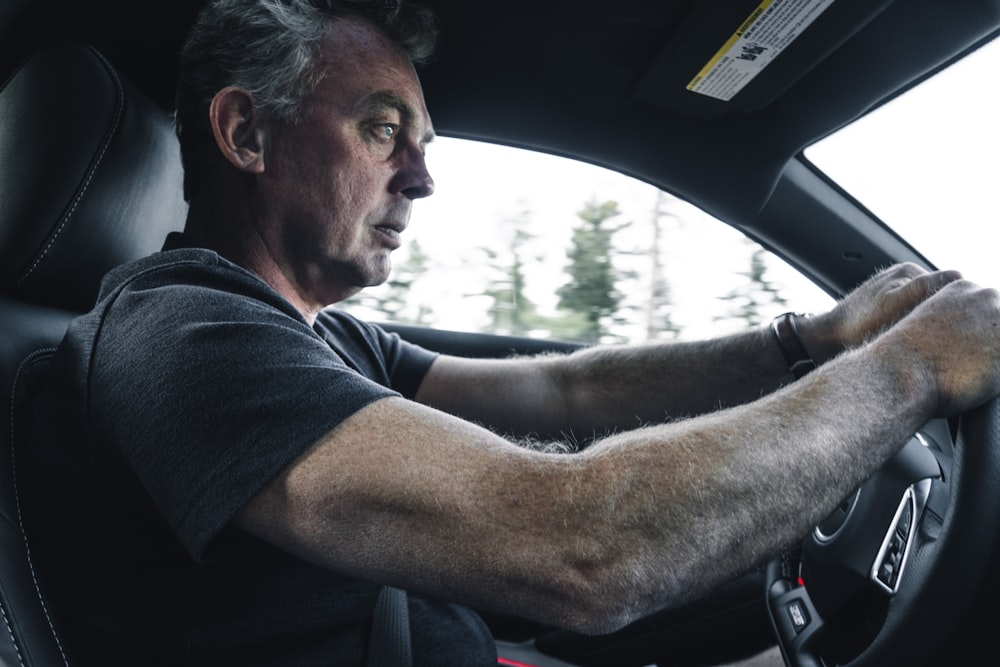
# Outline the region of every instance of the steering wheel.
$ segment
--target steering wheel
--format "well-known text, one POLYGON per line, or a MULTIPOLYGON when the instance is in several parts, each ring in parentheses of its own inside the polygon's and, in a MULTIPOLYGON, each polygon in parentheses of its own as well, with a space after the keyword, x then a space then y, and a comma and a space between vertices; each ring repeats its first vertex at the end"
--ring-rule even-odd
POLYGON ((1000 399, 995 399, 959 418, 954 447, 947 421, 931 422, 803 540, 797 570, 786 561, 772 563, 768 569, 766 597, 772 624, 787 666, 794 667, 922 665, 935 655, 974 599, 987 570, 1000 524, 1000 399))

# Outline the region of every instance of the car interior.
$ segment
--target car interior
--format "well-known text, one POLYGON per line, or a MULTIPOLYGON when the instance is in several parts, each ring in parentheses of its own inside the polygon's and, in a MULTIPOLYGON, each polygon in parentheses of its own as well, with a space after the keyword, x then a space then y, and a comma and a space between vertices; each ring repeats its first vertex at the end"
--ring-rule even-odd
MULTIPOLYGON (((509 0, 503 3, 427 0, 440 17, 441 41, 436 58, 419 71, 437 133, 567 156, 628 174, 689 201, 777 253, 831 295, 841 295, 886 264, 908 260, 930 267, 928 260, 803 158, 803 148, 894 98, 1000 34, 1000 1, 963 0, 945 5, 927 0, 722 0, 710 3, 690 0, 509 0), (771 8, 813 7, 809 25, 746 84, 724 99, 692 92, 693 81, 750 20, 771 8)), ((5 418, 0 436, 0 665, 76 665, 45 602, 45 573, 36 570, 23 522, 17 467, 31 405, 32 378, 59 342, 71 318, 90 309, 105 271, 158 250, 167 232, 183 227, 182 173, 171 113, 178 50, 201 0, 6 0, 0 7, 0 397, 5 418)), ((697 602, 654 615, 608 636, 586 636, 510 617, 484 615, 500 642, 511 648, 508 665, 712 665, 750 656, 779 642, 788 665, 964 664, 986 648, 996 623, 998 492, 1000 453, 997 447, 963 447, 964 442, 996 444, 999 421, 992 405, 977 413, 928 425, 868 493, 840 508, 845 517, 856 517, 867 503, 879 506, 861 529, 884 562, 885 523, 918 536, 903 544, 909 571, 885 590, 841 599, 843 567, 856 553, 831 555, 817 537, 783 561, 768 564, 697 602), (805 611, 805 627, 787 620, 805 611)), ((393 326, 402 336, 434 350, 471 357, 573 349, 568 342, 393 326)), ((818 535, 837 535, 840 524, 818 535)))

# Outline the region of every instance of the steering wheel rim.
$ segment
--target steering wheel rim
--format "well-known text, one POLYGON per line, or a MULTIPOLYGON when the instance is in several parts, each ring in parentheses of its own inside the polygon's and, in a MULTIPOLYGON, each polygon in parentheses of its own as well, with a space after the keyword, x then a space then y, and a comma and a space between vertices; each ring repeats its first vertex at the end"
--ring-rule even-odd
MULTIPOLYGON (((996 531, 982 528, 1000 524, 1000 401, 996 398, 961 416, 951 458, 946 451, 934 453, 942 471, 942 479, 932 482, 928 508, 921 508, 895 592, 888 594, 884 621, 866 648, 843 664, 852 667, 925 664, 939 650, 976 595, 997 542, 996 531)), ((768 609, 786 664, 795 667, 810 667, 823 665, 818 651, 828 628, 811 595, 809 577, 802 586, 774 563, 769 570, 766 596, 768 609), (805 619, 806 625, 797 629, 789 618, 805 619)), ((849 540, 851 530, 834 536, 818 548, 825 549, 838 540, 849 540)), ((803 549, 817 549, 815 533, 805 539, 803 549)), ((845 523, 865 520, 851 514, 845 523)), ((851 552, 851 544, 841 546, 851 552)), ((882 534, 892 527, 885 524, 882 534)), ((853 530, 855 535, 866 530, 853 530)))

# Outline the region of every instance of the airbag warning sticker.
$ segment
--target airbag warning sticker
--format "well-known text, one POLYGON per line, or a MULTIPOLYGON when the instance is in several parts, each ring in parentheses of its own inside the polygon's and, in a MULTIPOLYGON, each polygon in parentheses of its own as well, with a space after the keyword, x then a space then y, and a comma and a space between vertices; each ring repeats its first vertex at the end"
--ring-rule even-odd
POLYGON ((728 101, 761 72, 819 16, 835 0, 763 0, 739 28, 687 86, 688 90, 721 100, 728 101))

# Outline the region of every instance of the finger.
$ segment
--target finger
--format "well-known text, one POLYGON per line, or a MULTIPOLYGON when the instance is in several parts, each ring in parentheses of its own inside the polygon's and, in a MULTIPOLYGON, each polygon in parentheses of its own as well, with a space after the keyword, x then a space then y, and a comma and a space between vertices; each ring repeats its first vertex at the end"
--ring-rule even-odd
POLYGON ((970 281, 963 280, 955 283, 954 290, 965 289, 964 294, 969 295, 972 300, 969 307, 977 309, 991 329, 994 337, 1000 334, 997 330, 1000 323, 996 321, 1000 313, 1000 291, 995 288, 984 288, 970 281))
POLYGON ((928 274, 927 270, 911 261, 890 266, 873 275, 867 282, 866 287, 877 292, 890 292, 905 286, 913 280, 928 274))
POLYGON ((927 281, 930 292, 934 292, 940 289, 946 285, 963 279, 961 272, 956 270, 943 270, 929 273, 917 279, 927 281))
POLYGON ((911 294, 917 301, 921 301, 926 298, 932 295, 947 285, 962 280, 962 275, 959 271, 951 270, 937 271, 922 274, 914 278, 901 287, 911 290, 911 294))
POLYGON ((964 295, 967 295, 989 291, 971 281, 959 277, 959 278, 943 282, 938 286, 930 296, 935 296, 939 293, 941 293, 949 298, 960 298, 964 295))
POLYGON ((883 278, 893 280, 901 280, 899 279, 910 280, 929 273, 924 267, 912 262, 903 262, 891 266, 883 270, 878 275, 883 278))
POLYGON ((880 286, 882 296, 881 305, 883 326, 891 323, 906 315, 945 287, 961 281, 961 274, 956 271, 937 271, 929 272, 914 264, 899 265, 883 275, 883 280, 888 280, 880 286))

